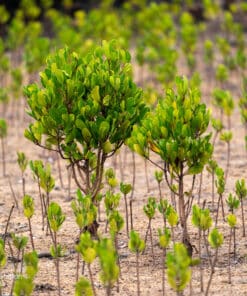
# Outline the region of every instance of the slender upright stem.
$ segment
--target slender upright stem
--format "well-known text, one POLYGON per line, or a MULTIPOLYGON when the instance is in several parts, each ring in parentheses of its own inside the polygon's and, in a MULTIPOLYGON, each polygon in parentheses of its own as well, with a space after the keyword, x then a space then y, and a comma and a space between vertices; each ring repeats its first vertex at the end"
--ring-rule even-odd
POLYGON ((242 219, 243 234, 242 236, 245 237, 246 233, 245 235, 245 222, 244 213, 243 202, 243 198, 240 198, 241 209, 242 219))
POLYGON ((136 163, 135 158, 135 154, 132 150, 132 157, 133 169, 132 184, 132 190, 130 199, 132 200, 134 195, 135 186, 136 180, 136 163))
POLYGON ((145 157, 144 161, 145 169, 145 178, 146 180, 147 192, 151 191, 150 190, 149 182, 148 175, 147 164, 147 160, 145 157))
POLYGON ((90 264, 89 263, 87 264, 90 278, 91 284, 93 291, 94 296, 98 295, 96 293, 94 282, 94 281, 91 268, 90 264))
POLYGON ((6 170, 5 155, 5 150, 4 139, 5 138, 1 137, 2 154, 3 172, 2 170, 3 174, 3 177, 7 176, 6 175, 6 170))
POLYGON ((130 227, 132 231, 134 229, 133 222, 133 209, 132 205, 133 201, 131 196, 129 203, 130 213, 130 227))
MULTIPOLYGON (((202 263, 201 261, 200 264, 200 282, 201 286, 200 289, 202 293, 204 291, 203 280, 203 268, 202 263)), ((201 260, 201 230, 199 227, 199 239, 198 246, 199 256, 200 262, 201 260)))
POLYGON ((212 280, 215 269, 215 267, 218 255, 218 248, 217 248, 215 253, 215 257, 214 260, 212 264, 210 276, 207 287, 205 294, 205 296, 208 296, 209 290, 212 280))
POLYGON ((5 247, 5 243, 8 229, 8 228, 11 217, 12 214, 14 209, 14 205, 12 205, 12 206, 9 213, 7 221, 5 228, 3 240, 4 240, 4 245, 5 247))
POLYGON ((29 226, 30 238, 33 251, 35 250, 34 242, 33 237, 32 228, 31 224, 31 220, 29 217, 28 222, 29 226))
POLYGON ((228 283, 231 284, 231 261, 230 263, 231 255, 231 247, 232 231, 234 229, 230 228, 230 233, 229 242, 228 257, 228 283))
POLYGON ((140 284, 139 269, 139 252, 136 252, 136 267, 137 283, 137 296, 140 296, 140 284))
POLYGON ((165 262, 166 252, 166 248, 164 248, 163 251, 163 255, 162 270, 162 295, 165 296, 165 262))
POLYGON ((128 215, 129 217, 128 210, 127 200, 127 196, 128 195, 124 194, 125 209, 126 224, 126 232, 128 239, 129 237, 129 219, 128 215))

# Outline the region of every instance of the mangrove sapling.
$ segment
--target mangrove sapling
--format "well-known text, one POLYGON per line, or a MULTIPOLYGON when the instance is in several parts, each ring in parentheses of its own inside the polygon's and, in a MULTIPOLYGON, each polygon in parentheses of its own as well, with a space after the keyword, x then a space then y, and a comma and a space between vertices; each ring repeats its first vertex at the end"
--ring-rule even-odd
POLYGON ((172 236, 173 245, 175 245, 175 241, 174 228, 175 227, 177 226, 179 218, 177 213, 174 208, 170 205, 167 208, 166 214, 167 218, 167 220, 170 226, 171 226, 171 230, 172 236))
POLYGON ((183 295, 183 291, 191 279, 191 271, 190 267, 191 263, 191 259, 187 252, 186 247, 181 243, 175 243, 173 247, 173 252, 168 252, 166 256, 167 274, 168 278, 168 282, 172 288, 176 291, 178 296, 183 295))
MULTIPOLYGON (((28 238, 24 236, 18 236, 13 233, 12 232, 11 236, 13 244, 17 251, 16 260, 14 260, 14 276, 11 289, 11 293, 9 294, 12 294, 14 286, 15 280, 15 278, 19 273, 22 274, 23 262, 24 250, 27 244, 28 240, 28 238), (18 273, 18 265, 20 262, 20 268, 18 273)), ((14 256, 14 252, 12 255, 14 256)))
POLYGON ((47 215, 49 226, 48 225, 51 235, 52 239, 52 243, 53 243, 50 250, 52 256, 55 260, 56 271, 57 279, 58 291, 58 295, 61 296, 60 272, 59 265, 59 260, 62 255, 62 247, 58 242, 57 237, 57 233, 60 228, 65 220, 65 216, 62 211, 61 207, 56 203, 55 202, 51 202, 49 206, 47 211, 47 215))
MULTIPOLYGON (((114 210, 111 214, 109 218, 110 233, 115 246, 116 253, 118 266, 119 266, 119 274, 121 277, 121 269, 119 257, 118 246, 118 234, 123 227, 124 225, 124 220, 123 218, 117 210, 114 210)), ((119 278, 117 281, 117 292, 119 292, 119 278)))
POLYGON ((141 90, 134 83, 131 75, 130 54, 126 51, 118 48, 117 42, 113 40, 109 42, 103 41, 101 45, 82 57, 75 52, 71 53, 68 48, 62 49, 49 57, 45 70, 40 75, 42 85, 41 89, 36 83, 25 88, 25 93, 28 98, 29 114, 33 117, 34 121, 25 132, 26 137, 40 147, 58 152, 62 158, 66 159, 71 167, 75 182, 84 194, 89 194, 96 205, 96 197, 102 187, 102 181, 105 161, 119 149, 130 135, 134 125, 140 122, 147 110, 143 102, 141 90))
MULTIPOLYGON (((227 200, 226 201, 228 206, 231 213, 232 214, 234 214, 234 210, 238 209, 238 208, 240 204, 240 200, 236 197, 234 196, 230 193, 227 200)), ((234 256, 234 260, 236 257, 236 227, 233 227, 232 231, 233 233, 233 242, 234 256)))
POLYGON ((223 64, 219 64, 216 68, 215 73, 215 77, 217 82, 218 82, 220 88, 221 86, 222 90, 224 87, 224 83, 228 80, 229 76, 229 72, 227 67, 223 64))
POLYGON ((162 266, 162 292, 163 296, 165 296, 165 266, 166 254, 166 250, 170 242, 170 240, 171 234, 169 229, 168 228, 164 228, 163 231, 160 229, 158 229, 159 240, 159 244, 163 251, 162 266))
POLYGON ((161 184, 161 183, 163 179, 163 171, 157 171, 156 169, 155 174, 155 178, 158 184, 159 192, 159 197, 160 203, 162 199, 161 184))
POLYGON ((137 284, 137 296, 140 296, 140 287, 139 268, 139 255, 144 251, 145 247, 145 241, 141 239, 138 233, 133 230, 131 230, 130 235, 128 246, 131 252, 135 253, 136 255, 136 266, 137 284))
POLYGON ((228 283, 231 284, 231 252, 231 244, 232 240, 233 232, 236 226, 237 220, 235 215, 231 213, 227 217, 227 221, 230 228, 229 240, 228 257, 228 283))
POLYGON ((233 136, 231 131, 224 131, 226 132, 222 132, 220 136, 220 140, 226 143, 227 145, 227 162, 225 172, 225 180, 227 180, 227 178, 230 166, 230 158, 231 148, 230 143, 232 139, 232 135, 233 136))
POLYGON ((163 218, 164 226, 165 229, 166 227, 167 213, 167 209, 169 205, 168 206, 168 201, 165 199, 161 199, 160 202, 159 202, 157 207, 159 212, 160 212, 163 218))
POLYGON ((174 191, 168 178, 171 174, 178 187, 178 192, 175 193, 178 199, 178 208, 180 223, 183 229, 182 236, 189 241, 187 226, 187 221, 191 208, 191 200, 193 195, 189 194, 189 199, 186 203, 184 183, 186 176, 192 175, 191 190, 191 194, 195 181, 195 175, 200 173, 205 165, 211 157, 213 150, 210 140, 211 134, 204 135, 208 127, 210 116, 205 104, 200 103, 200 93, 197 88, 190 89, 188 80, 184 77, 177 77, 176 82, 176 91, 172 89, 167 89, 165 98, 160 100, 154 112, 148 114, 137 129, 133 130, 132 136, 128 142, 129 146, 139 154, 148 159, 155 165, 164 172, 165 179, 171 191, 174 191), (149 150, 151 150, 160 156, 164 162, 164 168, 150 158, 149 154, 149 150))
POLYGON ((247 196, 247 189, 244 178, 240 180, 237 180, 235 184, 235 188, 236 194, 240 201, 241 208, 242 224, 243 232, 242 236, 245 237, 246 233, 245 232, 245 223, 244 210, 243 201, 247 196))
POLYGON ((105 207, 106 211, 107 218, 105 228, 105 232, 107 232, 107 229, 109 221, 110 214, 115 210, 116 210, 119 205, 120 200, 121 196, 119 193, 114 194, 113 192, 108 190, 105 195, 104 200, 105 207))
POLYGON ((218 166, 217 162, 213 159, 211 159, 208 161, 208 165, 206 167, 207 171, 212 175, 212 181, 211 185, 212 189, 212 208, 214 211, 215 195, 215 173, 216 169, 218 166))
POLYGON ((215 147, 215 144, 218 136, 223 129, 224 127, 221 119, 212 118, 211 120, 212 126, 215 131, 215 132, 212 142, 213 147, 215 147))
MULTIPOLYGON (((196 205, 193 206, 192 217, 192 222, 194 226, 198 228, 198 254, 200 261, 201 259, 201 241, 202 231, 204 238, 205 246, 207 250, 207 254, 210 261, 211 261, 209 254, 208 247, 206 240, 206 231, 211 227, 212 223, 212 218, 211 218, 209 209, 202 209, 200 208, 196 205)), ((200 263, 200 274, 201 292, 205 291, 204 290, 203 277, 203 270, 202 263, 200 263)))
POLYGON ((42 223, 42 229, 44 232, 44 228, 45 210, 45 205, 43 197, 42 197, 40 181, 41 183, 41 177, 42 171, 44 168, 43 162, 40 160, 36 160, 32 161, 32 159, 29 163, 30 168, 33 173, 33 176, 36 181, 37 181, 38 185, 39 196, 41 209, 42 223))
MULTIPOLYGON (((77 193, 77 199, 73 200, 71 203, 71 207, 75 216, 77 225, 78 225, 79 229, 79 238, 82 232, 82 231, 88 228, 96 218, 97 216, 97 209, 92 202, 91 197, 89 196, 84 196, 78 188, 77 193)), ((80 255, 78 252, 77 258, 76 279, 76 281, 78 281, 79 275, 80 255)))
POLYGON ((51 174, 51 169, 50 164, 46 164, 46 166, 44 167, 39 167, 40 186, 45 192, 45 198, 43 194, 42 197, 42 198, 44 206, 44 213, 46 217, 47 221, 47 225, 46 232, 48 234, 49 223, 48 222, 48 216, 47 214, 50 203, 50 193, 53 189, 55 186, 55 181, 51 174))
POLYGON ((24 254, 24 261, 26 269, 25 271, 26 275, 24 277, 22 274, 18 276, 15 282, 13 289, 13 295, 16 296, 24 295, 27 296, 31 296, 33 292, 34 288, 34 281, 33 283, 34 278, 38 271, 38 257, 37 253, 35 251, 28 253, 24 254))
POLYGON ((84 261, 87 265, 89 273, 91 285, 93 291, 93 295, 96 296, 96 292, 94 282, 93 276, 91 268, 91 265, 95 259, 97 255, 96 248, 96 242, 92 240, 90 233, 87 231, 80 235, 80 239, 78 244, 76 246, 76 250, 82 257, 84 261))
POLYGON ((93 291, 92 286, 91 286, 89 281, 84 277, 80 277, 80 279, 76 282, 75 289, 75 296, 82 296, 80 295, 89 296, 93 296, 93 291))
POLYGON ((4 119, 0 119, 0 135, 1 141, 2 157, 2 173, 4 178, 6 175, 6 167, 5 150, 5 143, 4 138, 6 138, 7 134, 7 124, 5 120, 4 119))
POLYGON ((216 171, 216 176, 217 178, 215 182, 217 190, 218 196, 217 209, 215 223, 215 227, 217 226, 219 213, 220 204, 221 204, 222 214, 224 220, 225 220, 224 205, 223 198, 223 194, 225 190, 225 181, 224 172, 222 168, 218 167, 217 166, 215 173, 216 171))
POLYGON ((123 194, 124 196, 125 210, 125 214, 126 232, 128 239, 129 237, 129 215, 128 210, 127 195, 130 191, 131 193, 132 188, 131 184, 121 182, 120 185, 120 190, 123 194))
POLYGON ((17 152, 17 156, 18 156, 17 160, 19 167, 21 171, 22 185, 23 196, 27 195, 26 194, 25 187, 25 178, 24 174, 26 170, 28 163, 28 159, 27 159, 25 154, 22 152, 17 152))
POLYGON ((218 257, 218 252, 220 247, 223 243, 223 235, 220 233, 219 232, 217 228, 215 228, 209 233, 208 240, 210 245, 214 250, 215 248, 215 253, 213 262, 212 262, 210 275, 207 286, 205 294, 205 296, 208 296, 209 291, 215 269, 216 264, 218 257))
POLYGON ((104 239, 100 239, 97 245, 97 255, 98 253, 101 268, 100 275, 101 280, 103 283, 106 289, 106 296, 110 296, 111 294, 112 289, 116 281, 118 281, 119 275, 119 267, 117 264, 116 252, 111 239, 103 238, 104 239))
POLYGON ((154 253, 153 242, 152 227, 151 223, 153 218, 154 218, 155 212, 157 207, 156 200, 154 197, 150 197, 148 198, 148 202, 145 206, 144 204, 143 210, 148 219, 149 220, 148 225, 145 236, 145 246, 147 242, 148 232, 150 236, 151 245, 151 248, 153 260, 154 263, 155 261, 154 253))
POLYGON ((33 236, 31 223, 31 219, 34 213, 34 201, 32 197, 28 195, 25 195, 22 200, 24 211, 24 215, 28 220, 29 229, 30 235, 30 239, 33 251, 35 250, 35 248, 33 236))

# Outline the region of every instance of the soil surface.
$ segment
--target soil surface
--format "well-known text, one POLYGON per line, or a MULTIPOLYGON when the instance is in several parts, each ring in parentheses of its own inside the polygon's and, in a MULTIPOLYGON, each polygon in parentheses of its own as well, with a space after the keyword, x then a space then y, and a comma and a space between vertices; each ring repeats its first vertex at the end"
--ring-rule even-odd
MULTIPOLYGON (((0 176, 0 235, 4 234, 7 220, 11 207, 15 203, 13 193, 15 194, 19 208, 15 206, 9 224, 8 233, 14 232, 18 235, 29 236, 28 223, 23 214, 22 205, 22 185, 21 172, 17 163, 17 151, 23 151, 29 160, 41 159, 45 163, 52 163, 52 173, 56 180, 56 186, 51 195, 51 200, 58 202, 66 215, 66 219, 58 235, 58 240, 65 249, 65 255, 60 262, 62 295, 74 295, 74 288, 76 273, 76 254, 74 250, 75 243, 78 238, 78 228, 70 204, 76 193, 76 187, 72 179, 70 196, 68 196, 68 175, 65 162, 60 161, 63 185, 59 178, 58 161, 56 155, 43 150, 24 138, 23 133, 31 119, 24 113, 24 98, 10 103, 4 115, 8 122, 8 135, 5 142, 6 160, 6 171, 9 177, 0 176)), ((228 284, 228 261, 229 227, 223 220, 221 211, 219 215, 219 229, 224 235, 224 243, 220 251, 209 294, 225 296, 235 295, 242 296, 247 295, 247 239, 242 237, 241 208, 236 211, 238 222, 236 231, 237 243, 236 247, 237 253, 235 260, 231 255, 231 263, 232 283, 228 284)), ((39 261, 39 271, 35 279, 35 291, 32 295, 58 295, 54 260, 47 258, 44 253, 48 253, 51 245, 51 239, 42 229, 41 210, 37 185, 29 168, 25 173, 26 193, 32 196, 35 200, 35 214, 32 220, 34 243, 38 253, 44 255, 39 261)), ((235 101, 235 108, 231 118, 233 137, 231 144, 231 150, 230 167, 224 195, 225 200, 230 192, 234 193, 235 184, 236 180, 243 178, 247 181, 247 155, 244 144, 244 129, 240 116, 238 101, 240 94, 241 82, 239 72, 232 72, 225 87, 231 91, 235 101)), ((154 261, 151 255, 150 239, 148 237, 146 250, 140 257, 140 275, 141 295, 157 296, 162 295, 162 269, 164 263, 161 250, 158 245, 158 238, 157 229, 163 226, 161 215, 157 212, 152 223, 152 227, 154 239, 154 261)), ((154 176, 155 167, 150 163, 146 163, 147 167, 145 172, 145 161, 135 154, 136 176, 133 207, 134 227, 144 239, 148 223, 142 208, 150 195, 158 199, 159 191, 154 176)), ((115 286, 112 295, 130 296, 136 294, 136 266, 135 255, 128 250, 128 238, 127 238, 125 226, 119 235, 119 249, 121 269, 121 274, 119 282, 119 293, 115 286)), ((133 173, 133 154, 127 147, 123 147, 120 153, 106 163, 106 167, 115 167, 119 181, 132 183, 133 173)), ((198 49, 198 67, 202 80, 202 101, 206 102, 214 115, 218 116, 217 110, 211 103, 211 92, 216 84, 214 79, 208 79, 208 74, 200 60, 201 53, 198 49)), ((2 295, 10 295, 14 266, 8 244, 11 240, 7 238, 6 248, 9 258, 5 268, 0 271, 1 278, 3 283, 2 295)), ((206 201, 206 207, 212 209, 211 176, 205 169, 203 175, 200 202, 206 201)), ((227 153, 227 146, 217 138, 215 148, 214 157, 222 168, 226 169, 227 153)), ((193 267, 192 286, 185 289, 185 295, 203 295, 200 291, 200 278, 199 267, 193 267)), ((97 261, 92 265, 97 295, 105 295, 105 290, 99 278, 99 267, 97 261)), ((192 243, 195 247, 192 257, 197 258, 198 238, 197 229, 191 225, 191 218, 189 218, 189 231, 192 243)), ((202 262, 204 273, 203 279, 205 289, 209 278, 210 268, 205 250, 203 248, 202 262)), ((199 176, 197 176, 194 193, 194 204, 199 201, 199 176)), ((99 231, 104 234, 105 228, 105 213, 102 209, 99 231)), ((162 195, 170 200, 170 194, 166 183, 162 181, 162 195)), ((184 63, 181 59, 179 69, 179 74, 188 74, 184 63)), ((166 280, 166 295, 177 295, 170 288, 166 280)), ((175 231, 178 240, 182 231, 179 224, 175 231)), ((124 217, 124 201, 122 197, 120 207, 120 211, 124 217)), ((244 213, 247 218, 247 200, 244 200, 244 213)), ((186 182, 186 187, 191 188, 191 177, 186 182)), ((152 158, 159 163, 159 159, 155 154, 152 158)), ((31 245, 29 241, 26 251, 31 250, 31 245)), ((88 271, 85 267, 85 276, 89 278, 88 271)), ((229 213, 225 202, 225 213, 229 213)), ((212 211, 212 215, 214 218, 216 212, 212 211)), ((210 249, 212 257, 215 252, 210 249)), ((226 117, 223 121, 226 125, 226 117)), ((135 72, 139 73, 140 69, 135 72)))

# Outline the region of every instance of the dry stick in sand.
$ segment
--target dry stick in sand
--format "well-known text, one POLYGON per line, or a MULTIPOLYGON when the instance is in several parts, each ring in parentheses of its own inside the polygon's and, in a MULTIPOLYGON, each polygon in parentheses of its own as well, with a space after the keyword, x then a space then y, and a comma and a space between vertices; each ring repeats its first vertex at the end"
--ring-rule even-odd
POLYGON ((4 234, 3 241, 4 239, 4 246, 5 244, 6 238, 9 224, 11 217, 12 214, 14 209, 14 205, 12 205, 12 206, 9 213, 5 229, 4 234))
POLYGON ((16 199, 16 195, 14 191, 10 177, 9 175, 8 177, 8 182, 11 190, 12 196, 13 198, 17 209, 19 209, 18 202, 17 197, 16 199))

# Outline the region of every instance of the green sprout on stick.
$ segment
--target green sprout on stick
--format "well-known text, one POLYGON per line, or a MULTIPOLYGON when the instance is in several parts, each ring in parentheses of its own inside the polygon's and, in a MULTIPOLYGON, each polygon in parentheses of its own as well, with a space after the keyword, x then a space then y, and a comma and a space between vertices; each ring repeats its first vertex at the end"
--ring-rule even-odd
POLYGON ((22 185, 23 195, 24 197, 26 193, 25 188, 25 178, 24 174, 27 168, 28 163, 28 159, 27 159, 25 154, 22 152, 17 152, 18 159, 17 160, 19 167, 21 171, 22 181, 22 185))
POLYGON ((128 245, 131 252, 136 253, 136 266, 137 284, 137 295, 140 296, 140 287, 139 268, 139 255, 144 251, 145 247, 145 241, 141 239, 138 233, 133 230, 130 233, 130 237, 128 245))
POLYGON ((236 194, 240 201, 241 208, 242 224, 243 232, 243 236, 244 238, 246 234, 245 229, 245 223, 244 210, 243 201, 247 196, 247 189, 244 178, 236 181, 235 188, 236 194))
POLYGON ((7 134, 7 124, 5 120, 4 119, 0 119, 0 136, 1 140, 2 156, 2 166, 3 164, 2 170, 3 176, 6 176, 6 167, 5 150, 5 145, 4 138, 6 138, 7 134))
POLYGON ((32 197, 28 195, 25 195, 23 198, 23 202, 24 214, 25 216, 28 220, 30 236, 33 252, 35 249, 33 237, 31 222, 31 219, 34 214, 34 201, 32 197))
POLYGON ((58 291, 58 295, 60 296, 61 294, 60 274, 59 263, 59 259, 62 255, 62 248, 60 244, 58 243, 57 238, 57 233, 60 228, 65 220, 65 216, 62 212, 62 210, 60 206, 56 203, 55 202, 51 202, 48 208, 47 216, 49 225, 49 229, 51 234, 53 244, 51 247, 51 254, 52 256, 55 260, 56 271, 57 277, 58 291))

